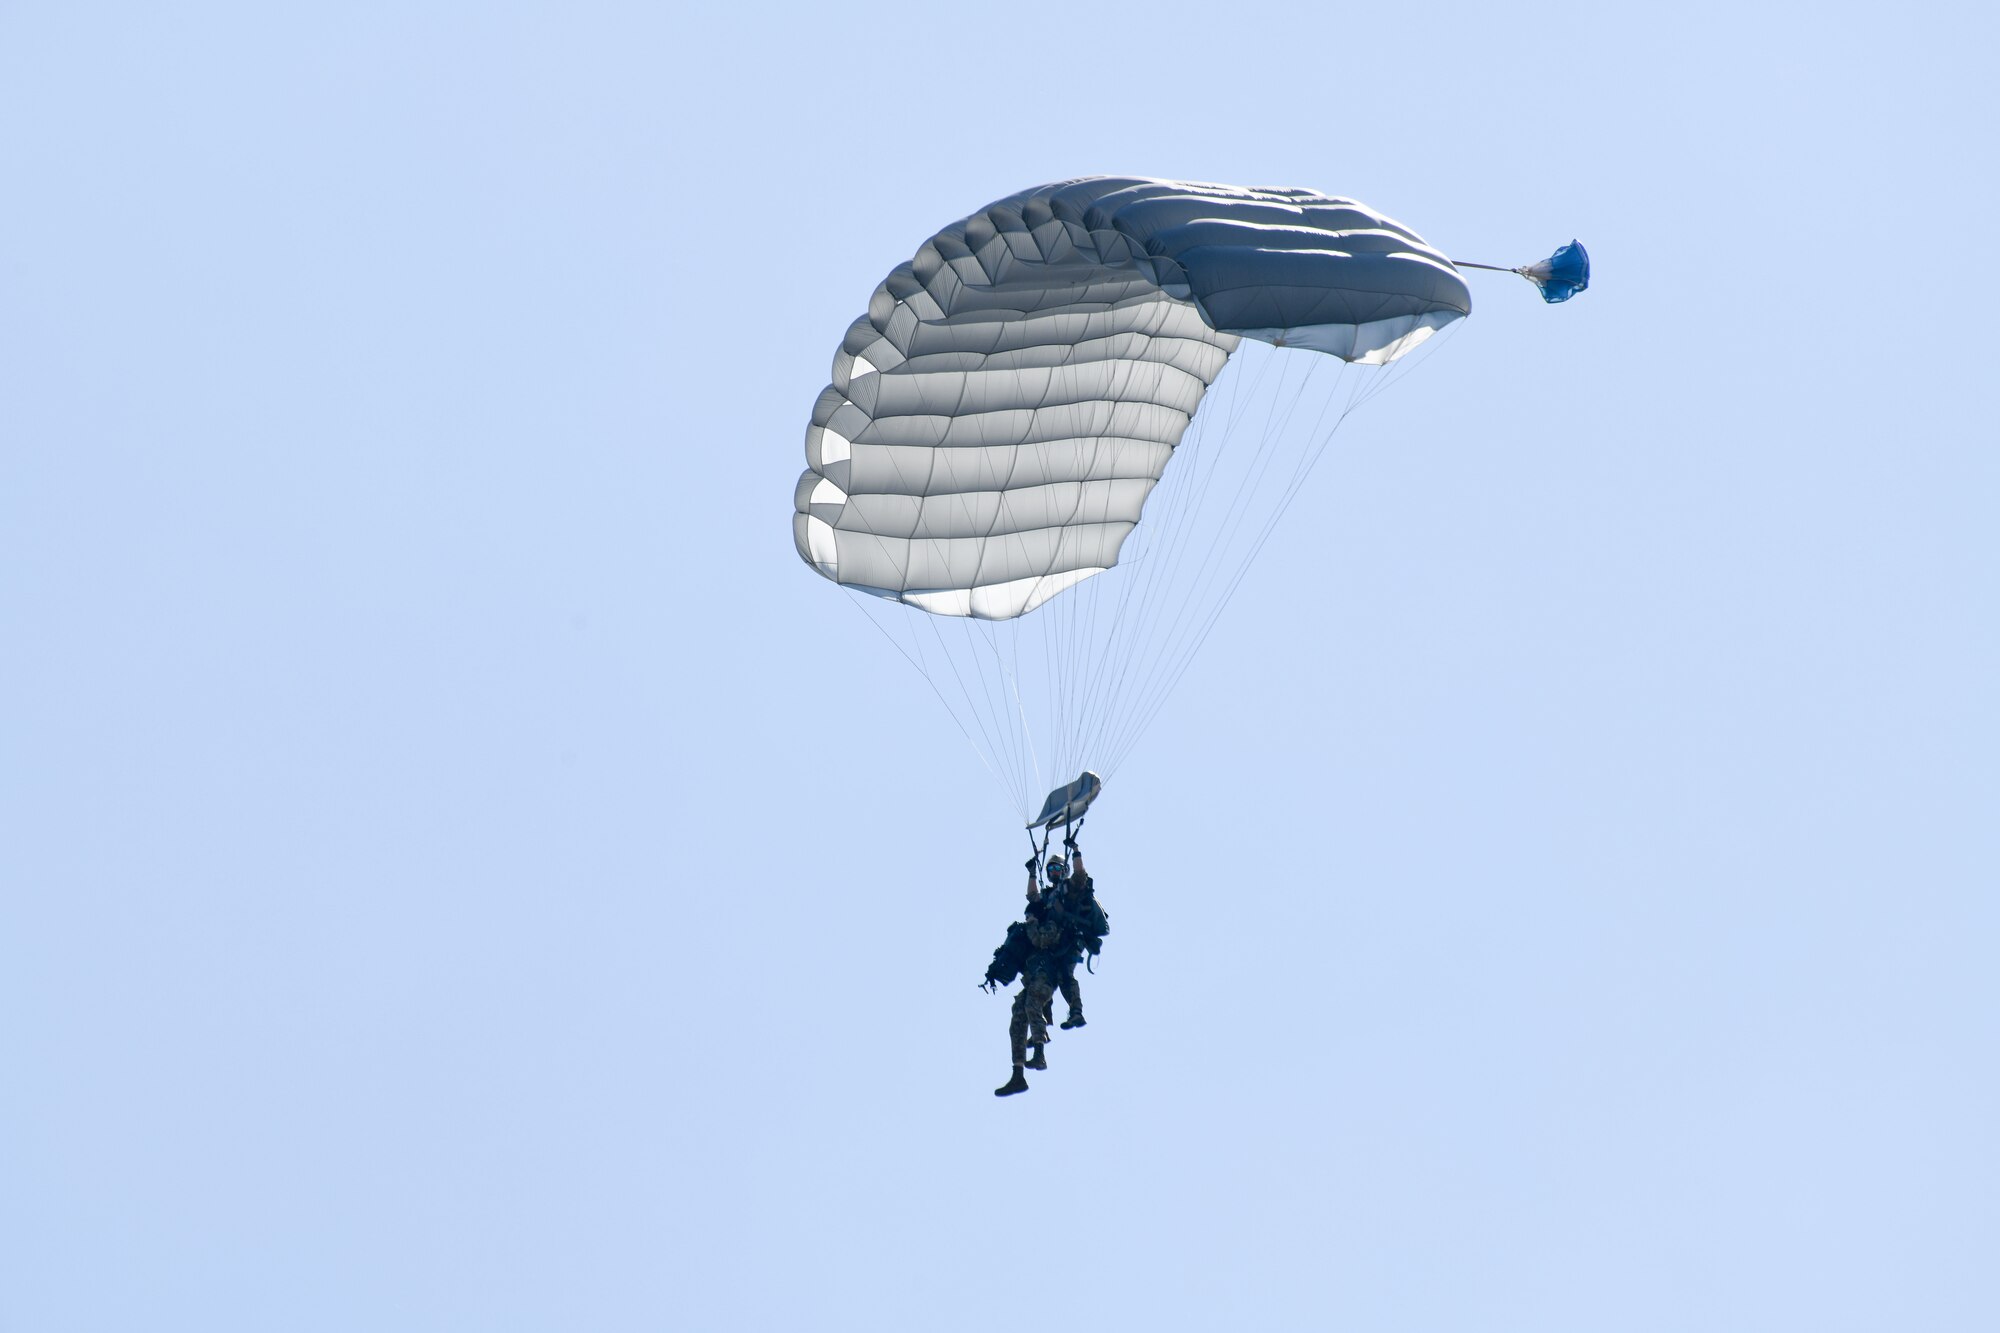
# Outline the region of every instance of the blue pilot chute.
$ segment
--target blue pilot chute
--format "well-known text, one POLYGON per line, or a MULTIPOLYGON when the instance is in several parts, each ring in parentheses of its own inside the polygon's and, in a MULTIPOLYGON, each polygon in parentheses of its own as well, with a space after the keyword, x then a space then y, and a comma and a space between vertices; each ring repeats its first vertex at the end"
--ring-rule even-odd
POLYGON ((1514 270, 1535 284, 1547 303, 1563 302, 1588 287, 1590 270, 1587 250, 1574 238, 1547 259, 1514 270))
POLYGON ((1456 267, 1518 274, 1534 284, 1547 303, 1560 303, 1586 289, 1589 285, 1590 265, 1588 253, 1578 240, 1573 241, 1559 248, 1548 258, 1532 264, 1509 268, 1459 260, 1454 262, 1456 267))

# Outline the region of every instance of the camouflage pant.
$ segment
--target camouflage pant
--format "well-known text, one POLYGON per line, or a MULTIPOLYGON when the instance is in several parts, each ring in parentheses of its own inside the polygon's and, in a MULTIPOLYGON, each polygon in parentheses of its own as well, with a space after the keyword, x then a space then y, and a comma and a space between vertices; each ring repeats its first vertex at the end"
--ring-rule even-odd
POLYGON ((1013 1064, 1024 1064, 1026 1059, 1025 1048, 1031 1035, 1039 1042, 1046 1039, 1046 1014, 1059 981, 1059 961, 1045 954, 1035 954, 1023 968, 1021 990, 1015 995, 1010 1015, 1009 1035, 1013 1064))
MULTIPOLYGON (((1069 1016, 1081 1015, 1080 987, 1075 976, 1075 962, 1068 962, 1060 966, 1056 978, 1056 984, 1065 1002, 1069 1016)), ((1042 1013, 1044 1023, 1054 1022, 1052 994, 1043 1004, 1042 1013)))
POLYGON ((1082 1012, 1080 987, 1075 974, 1079 961, 1073 957, 1063 962, 1058 973, 1058 985, 1070 1016, 1080 1016, 1082 1012))

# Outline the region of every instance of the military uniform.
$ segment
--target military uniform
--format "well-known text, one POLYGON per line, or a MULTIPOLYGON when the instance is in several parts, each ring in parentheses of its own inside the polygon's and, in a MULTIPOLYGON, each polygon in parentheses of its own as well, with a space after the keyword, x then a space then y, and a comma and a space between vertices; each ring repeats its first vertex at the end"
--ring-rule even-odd
POLYGON ((1045 1015, 1061 976, 1061 959, 1058 952, 1064 931, 1052 914, 1039 904, 1032 904, 1025 923, 1027 939, 1032 949, 1022 967, 1021 988, 1013 1000, 1009 1030, 1011 1055, 1015 1066, 1025 1065, 1025 1047, 1030 1044, 1041 1046, 1047 1042, 1045 1015))
POLYGON ((1070 1011, 1063 1027, 1083 1026, 1080 989, 1074 973, 1086 950, 1095 953, 1109 924, 1094 899, 1093 885, 1072 845, 1076 874, 1052 884, 1045 893, 1036 875, 1036 861, 1030 861, 1025 920, 1014 924, 985 976, 987 989, 1011 980, 1017 967, 1022 984, 1012 1003, 1009 1027, 1010 1052, 1014 1068, 1012 1079, 995 1093, 1004 1096, 1027 1090, 1024 1068, 1047 1069, 1044 1053, 1054 994, 1060 990, 1070 1011), (1034 1063, 1027 1062, 1027 1046, 1037 1048, 1034 1063))
POLYGON ((1093 882, 1088 875, 1079 873, 1071 877, 1058 897, 1057 909, 1063 925, 1063 940, 1058 951, 1060 959, 1057 975, 1057 985, 1068 1010, 1063 1027, 1083 1026, 1081 996, 1076 971, 1087 950, 1094 955, 1101 942, 1101 912, 1095 903, 1093 882))

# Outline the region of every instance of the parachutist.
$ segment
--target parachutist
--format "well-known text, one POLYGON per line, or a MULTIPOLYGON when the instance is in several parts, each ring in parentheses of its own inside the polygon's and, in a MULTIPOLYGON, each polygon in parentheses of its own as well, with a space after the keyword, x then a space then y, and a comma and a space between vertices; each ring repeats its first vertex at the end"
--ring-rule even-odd
POLYGON ((1004 1097, 1027 1090, 1024 1069, 1047 1069, 1045 1050, 1055 991, 1061 990, 1068 1010, 1063 1028, 1084 1027, 1079 986, 1073 972, 1086 953, 1096 955, 1109 928, 1108 919, 1094 897, 1094 887, 1072 833, 1064 840, 1069 857, 1051 856, 1044 870, 1048 880, 1046 889, 1037 881, 1034 859, 1030 859, 1024 919, 1011 924, 1001 946, 995 950, 982 987, 991 990, 1019 978, 1022 984, 1011 1005, 1009 1033, 1014 1076, 995 1093, 1004 1097))
POLYGON ((1067 1014, 1060 1028, 1068 1030, 1085 1026, 1080 990, 1074 971, 1086 955, 1095 956, 1100 952, 1104 937, 1109 931, 1108 917, 1094 896, 1094 882, 1085 868, 1080 849, 1072 833, 1066 836, 1064 844, 1070 855, 1066 863, 1066 873, 1054 897, 1054 904, 1064 932, 1058 952, 1057 986, 1065 1001, 1067 1014))

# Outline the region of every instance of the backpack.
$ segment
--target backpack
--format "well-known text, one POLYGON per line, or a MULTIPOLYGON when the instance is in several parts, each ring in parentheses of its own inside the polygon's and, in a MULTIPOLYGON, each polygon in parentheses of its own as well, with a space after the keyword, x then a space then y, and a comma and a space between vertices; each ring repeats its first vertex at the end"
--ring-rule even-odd
POLYGON ((1110 931, 1108 915, 1093 897, 1085 902, 1083 911, 1079 914, 1082 920, 1079 926, 1079 933, 1088 952, 1094 955, 1100 951, 1104 938, 1110 931))
POLYGON ((1095 898, 1086 879, 1083 896, 1067 904, 1066 914, 1069 926, 1084 949, 1094 956, 1100 951, 1104 936, 1110 932, 1108 916, 1095 898))
POLYGON ((1011 984, 1018 976, 1033 950, 1024 922, 1015 922, 1009 926, 1003 943, 995 951, 985 975, 987 981, 999 985, 1011 984))

